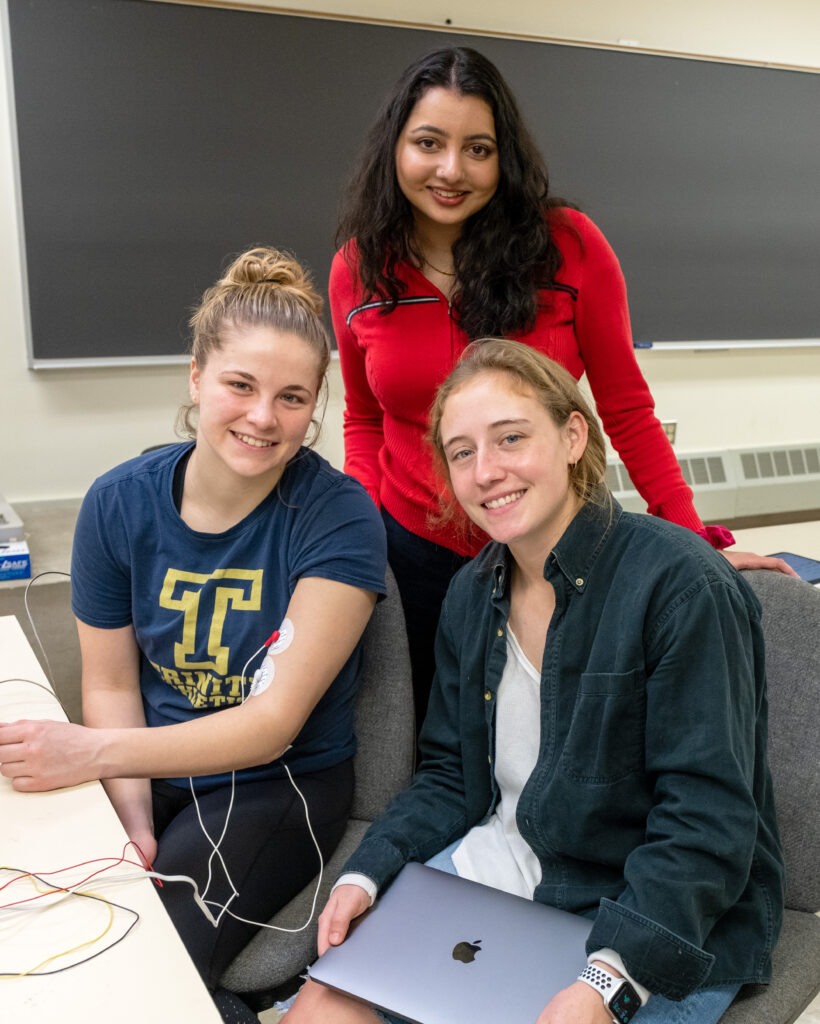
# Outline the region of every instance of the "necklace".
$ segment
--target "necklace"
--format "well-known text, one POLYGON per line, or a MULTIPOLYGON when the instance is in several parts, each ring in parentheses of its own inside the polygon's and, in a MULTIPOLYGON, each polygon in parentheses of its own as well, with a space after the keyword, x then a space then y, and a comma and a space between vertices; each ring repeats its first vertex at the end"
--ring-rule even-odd
POLYGON ((456 277, 456 271, 449 272, 441 269, 432 264, 426 257, 422 257, 423 266, 425 265, 432 269, 436 272, 444 276, 451 277, 456 277))

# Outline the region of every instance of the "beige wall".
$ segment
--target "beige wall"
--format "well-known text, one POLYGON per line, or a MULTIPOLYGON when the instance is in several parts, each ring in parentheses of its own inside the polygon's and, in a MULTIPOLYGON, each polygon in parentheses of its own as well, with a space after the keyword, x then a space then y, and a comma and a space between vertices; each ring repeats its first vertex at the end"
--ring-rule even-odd
MULTIPOLYGON (((2 384, 0 451, 0 491, 11 501, 80 495, 96 475, 152 443, 170 439, 175 409, 186 394, 185 371, 180 367, 32 371, 27 368, 18 232, 6 76, 0 78, 0 380, 2 384)), ((643 47, 801 65, 820 66, 820 5, 814 0, 694 0, 577 0, 573 5, 549 0, 520 0, 504 6, 482 0, 455 0, 446 6, 454 26, 610 43, 628 39, 643 47)), ((817 410, 820 391, 820 349, 776 349, 703 353, 652 350, 639 356, 662 418, 679 420, 678 450, 819 441, 817 410)), ((288 0, 287 7, 373 18, 392 18, 441 26, 440 4, 425 0, 324 0, 320 5, 288 0)), ((321 450, 337 465, 341 465, 341 386, 336 363, 331 374, 331 397, 321 450)))
MULTIPOLYGON (((284 0, 278 4, 273 0, 203 0, 214 5, 269 9, 282 9, 377 20, 397 21, 426 27, 563 39, 608 45, 620 45, 749 61, 820 67, 820 13, 816 0, 667 0, 512 0, 504 5, 494 0, 450 0, 445 5, 438 0, 284 0)), ((194 3, 198 0, 175 0, 194 3)))

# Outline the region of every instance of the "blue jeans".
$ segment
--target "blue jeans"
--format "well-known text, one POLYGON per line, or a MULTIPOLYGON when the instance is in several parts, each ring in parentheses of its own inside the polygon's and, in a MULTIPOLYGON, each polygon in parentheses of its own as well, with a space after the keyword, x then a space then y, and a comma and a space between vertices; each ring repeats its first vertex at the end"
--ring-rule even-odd
MULTIPOLYGON (((739 990, 740 984, 727 984, 693 992, 682 1001, 674 1002, 659 995, 653 995, 647 1005, 638 1012, 637 1017, 641 1024, 717 1024, 739 990)), ((429 860, 426 865, 448 873, 457 874, 451 855, 462 840, 459 839, 429 860)), ((386 1024, 409 1024, 405 1019, 383 1011, 374 1010, 378 1017, 386 1024)))

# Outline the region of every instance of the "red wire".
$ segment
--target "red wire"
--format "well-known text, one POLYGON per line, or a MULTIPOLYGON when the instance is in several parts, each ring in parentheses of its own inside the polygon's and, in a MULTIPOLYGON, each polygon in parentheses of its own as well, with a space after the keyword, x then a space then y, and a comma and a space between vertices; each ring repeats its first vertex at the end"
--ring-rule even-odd
POLYGON ((51 890, 20 900, 6 904, 0 906, 1 910, 34 901, 57 892, 64 892, 68 893, 106 871, 120 864, 129 864, 144 870, 144 864, 125 858, 125 852, 129 846, 133 846, 144 859, 145 863, 149 863, 136 843, 130 840, 125 844, 120 858, 96 858, 51 871, 26 871, 19 874, 0 886, 0 892, 13 883, 29 877, 37 876, 41 877, 61 873, 92 864, 107 861, 113 862, 96 870, 78 882, 72 884, 71 888, 56 886, 51 890))

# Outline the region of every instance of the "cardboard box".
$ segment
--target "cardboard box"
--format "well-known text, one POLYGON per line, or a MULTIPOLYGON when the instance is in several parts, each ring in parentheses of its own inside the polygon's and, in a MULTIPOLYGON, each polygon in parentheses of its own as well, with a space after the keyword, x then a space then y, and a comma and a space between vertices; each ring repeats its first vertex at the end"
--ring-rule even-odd
POLYGON ((20 579, 27 579, 31 577, 31 559, 27 542, 0 542, 0 581, 20 579))

